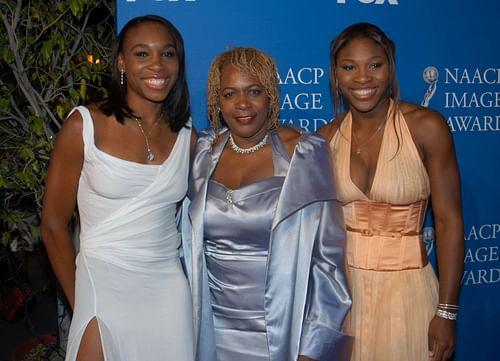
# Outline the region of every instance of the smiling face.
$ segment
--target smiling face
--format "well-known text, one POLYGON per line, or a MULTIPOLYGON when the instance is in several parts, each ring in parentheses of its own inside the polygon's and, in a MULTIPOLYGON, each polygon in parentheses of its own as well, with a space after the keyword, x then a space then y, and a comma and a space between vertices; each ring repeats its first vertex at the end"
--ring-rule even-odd
POLYGON ((221 71, 219 100, 221 112, 225 122, 230 130, 236 143, 243 147, 249 147, 259 142, 268 131, 269 123, 268 112, 269 114, 269 100, 264 87, 256 76, 243 71, 233 65, 229 64, 223 67, 221 71))
POLYGON ((339 89, 342 94, 349 104, 350 109, 362 113, 366 113, 375 111, 387 102, 390 96, 391 72, 388 60, 383 48, 371 39, 364 37, 356 37, 351 40, 337 53, 335 71, 339 89))
POLYGON ((127 89, 127 102, 132 106, 145 100, 150 102, 159 103, 163 102, 166 98, 178 79, 179 69, 179 63, 174 42, 167 29, 163 24, 151 21, 147 21, 139 24, 129 30, 124 39, 122 50, 119 55, 118 62, 118 71, 122 70, 126 73, 127 89))

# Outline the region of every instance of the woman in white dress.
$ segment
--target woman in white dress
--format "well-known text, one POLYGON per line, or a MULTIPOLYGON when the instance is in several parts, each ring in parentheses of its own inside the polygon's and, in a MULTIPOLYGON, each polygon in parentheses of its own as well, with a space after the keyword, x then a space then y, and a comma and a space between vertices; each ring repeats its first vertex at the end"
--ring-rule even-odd
POLYGON ((176 205, 186 194, 190 148, 195 133, 191 126, 189 97, 185 73, 184 47, 182 37, 172 24, 159 16, 149 15, 133 19, 127 23, 119 35, 113 70, 110 98, 99 104, 75 108, 68 117, 55 142, 46 183, 42 221, 42 236, 54 271, 73 310, 66 360, 73 361, 180 360, 191 361, 193 357, 192 310, 189 288, 179 260, 178 249, 180 242, 175 221, 176 205), (77 255, 73 247, 68 226, 77 204, 80 217, 80 249, 77 255))

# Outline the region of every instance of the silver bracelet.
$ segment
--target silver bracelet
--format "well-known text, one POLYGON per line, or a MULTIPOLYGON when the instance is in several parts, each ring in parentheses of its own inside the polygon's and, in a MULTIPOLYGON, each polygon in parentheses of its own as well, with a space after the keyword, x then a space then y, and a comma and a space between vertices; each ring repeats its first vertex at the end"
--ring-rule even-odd
POLYGON ((445 311, 437 308, 436 315, 437 316, 444 319, 451 320, 455 321, 457 318, 457 312, 453 312, 445 311))
POLYGON ((459 306, 455 304, 439 303, 437 307, 440 308, 450 309, 457 310, 459 309, 459 306))

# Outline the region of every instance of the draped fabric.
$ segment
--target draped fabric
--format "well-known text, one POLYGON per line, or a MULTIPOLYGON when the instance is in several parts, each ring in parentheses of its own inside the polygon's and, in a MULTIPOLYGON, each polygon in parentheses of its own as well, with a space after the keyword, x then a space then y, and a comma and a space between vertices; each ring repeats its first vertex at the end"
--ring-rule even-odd
POLYGON ((170 156, 160 165, 145 165, 117 158, 98 149, 95 144, 93 122, 90 112, 84 107, 77 107, 83 119, 84 161, 79 183, 77 198, 81 224, 80 249, 77 259, 75 308, 70 330, 66 360, 75 360, 82 336, 90 320, 95 318, 98 322, 106 361, 179 359, 191 361, 193 352, 191 302, 188 285, 180 264, 178 248, 180 240, 175 220, 176 203, 183 199, 187 190, 187 184, 191 131, 188 127, 180 130, 170 156))
MULTIPOLYGON (((349 359, 351 339, 341 333, 342 323, 351 303, 344 272, 344 251, 345 233, 341 207, 335 196, 327 146, 323 140, 313 135, 304 134, 296 148, 288 168, 272 222, 267 262, 267 274, 264 299, 265 327, 271 361, 290 361, 303 354, 317 360, 345 360, 349 359)), ((184 254, 193 295, 196 353, 197 360, 217 361, 213 331, 213 319, 204 249, 204 234, 203 223, 209 179, 218 161, 228 137, 227 132, 223 131, 220 147, 211 148, 215 135, 211 130, 198 139, 188 193, 190 200, 183 205, 183 240, 184 254)))

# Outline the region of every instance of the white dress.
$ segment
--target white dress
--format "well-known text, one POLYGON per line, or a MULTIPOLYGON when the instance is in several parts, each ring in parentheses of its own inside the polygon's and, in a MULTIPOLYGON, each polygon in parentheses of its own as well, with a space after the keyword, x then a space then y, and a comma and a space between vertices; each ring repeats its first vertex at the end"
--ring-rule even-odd
POLYGON ((77 107, 83 118, 84 162, 80 178, 77 199, 81 223, 80 250, 77 256, 75 307, 69 334, 66 361, 75 361, 82 336, 89 322, 96 317, 99 328, 106 361, 176 360, 189 361, 193 360, 192 312, 190 292, 179 259, 180 241, 175 219, 176 203, 185 196, 187 184, 191 130, 184 127, 179 133, 169 158, 161 165, 145 165, 117 158, 103 152, 95 146, 93 122, 87 107, 77 107))

